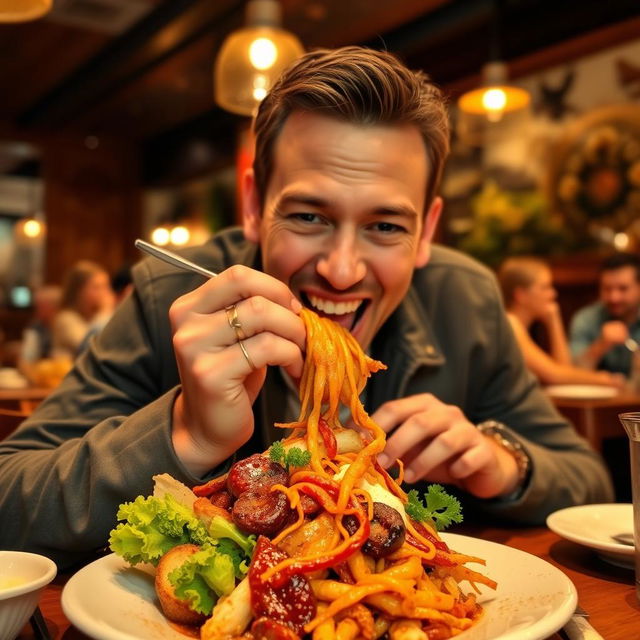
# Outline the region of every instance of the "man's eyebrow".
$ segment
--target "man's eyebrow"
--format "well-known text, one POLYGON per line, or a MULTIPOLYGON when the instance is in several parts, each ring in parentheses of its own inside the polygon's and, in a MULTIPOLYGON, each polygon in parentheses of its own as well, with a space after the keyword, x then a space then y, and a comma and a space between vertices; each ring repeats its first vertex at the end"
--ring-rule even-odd
POLYGON ((417 218, 418 214, 416 210, 412 207, 407 205, 396 205, 391 206, 383 206, 375 209, 373 213, 379 215, 396 215, 411 218, 417 218))
POLYGON ((294 192, 292 193, 285 194, 277 201, 277 207, 280 208, 288 204, 299 205, 301 204, 311 206, 317 208, 325 208, 330 206, 330 202, 327 200, 320 197, 305 193, 299 192, 294 192))
MULTIPOLYGON (((322 209, 331 208, 331 203, 328 199, 302 192, 285 193, 277 202, 277 208, 281 208, 286 205, 307 205, 315 208, 322 209)), ((418 217, 418 213, 412 206, 399 204, 400 205, 385 205, 375 208, 372 213, 379 216, 395 215, 414 219, 418 217)))

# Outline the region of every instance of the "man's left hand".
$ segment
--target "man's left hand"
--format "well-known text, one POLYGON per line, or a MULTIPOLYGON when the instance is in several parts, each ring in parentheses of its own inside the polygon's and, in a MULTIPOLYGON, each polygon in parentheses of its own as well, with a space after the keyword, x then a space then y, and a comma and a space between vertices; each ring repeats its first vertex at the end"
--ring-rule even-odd
POLYGON ((411 483, 423 479, 433 482, 457 485, 478 498, 492 498, 510 494, 516 487, 518 479, 517 465, 513 456, 490 438, 486 437, 469 421, 458 407, 445 404, 430 394, 421 394, 384 403, 371 417, 388 433, 393 431, 379 459, 384 467, 392 466, 396 459, 401 459, 405 465, 405 481, 411 483))

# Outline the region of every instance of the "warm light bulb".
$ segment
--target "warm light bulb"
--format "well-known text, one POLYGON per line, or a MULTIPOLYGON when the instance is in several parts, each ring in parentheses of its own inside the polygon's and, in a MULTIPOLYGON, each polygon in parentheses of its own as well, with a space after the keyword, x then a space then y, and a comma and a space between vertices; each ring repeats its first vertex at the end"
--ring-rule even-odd
POLYGON ((263 70, 271 68, 274 64, 277 58, 277 49, 273 41, 268 38, 261 37, 254 40, 249 47, 249 58, 252 64, 256 69, 263 70))
POLYGON ((259 102, 265 98, 267 93, 268 87, 268 80, 266 76, 262 74, 257 74, 253 80, 253 89, 252 94, 254 99, 259 102))
POLYGON ((159 246, 164 246, 168 244, 170 240, 170 233, 168 229, 164 227, 158 227, 152 231, 151 235, 151 239, 153 243, 159 246))
POLYGON ((24 222, 23 231, 25 236, 32 239, 36 238, 41 234, 42 230, 42 224, 38 221, 34 219, 29 219, 24 222))
POLYGON ((186 227, 182 226, 176 226, 171 230, 170 235, 171 242, 173 245, 180 246, 185 245, 189 242, 190 238, 190 232, 186 227))
POLYGON ((493 88, 485 91, 482 97, 482 104, 487 111, 501 111, 505 108, 507 100, 506 94, 503 89, 493 88))

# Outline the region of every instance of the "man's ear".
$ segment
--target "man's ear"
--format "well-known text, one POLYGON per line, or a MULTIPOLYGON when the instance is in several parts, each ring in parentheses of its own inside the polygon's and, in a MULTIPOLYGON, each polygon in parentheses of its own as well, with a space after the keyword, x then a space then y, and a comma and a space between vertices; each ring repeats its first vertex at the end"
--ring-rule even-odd
POLYGON ((243 231, 246 239, 251 242, 258 244, 260 239, 260 231, 261 213, 259 201, 253 169, 249 168, 245 172, 242 179, 242 215, 243 231))
POLYGON ((418 268, 425 266, 429 260, 431 253, 431 245, 443 207, 443 202, 441 197, 437 196, 433 200, 425 216, 424 222, 416 256, 415 267, 418 268))

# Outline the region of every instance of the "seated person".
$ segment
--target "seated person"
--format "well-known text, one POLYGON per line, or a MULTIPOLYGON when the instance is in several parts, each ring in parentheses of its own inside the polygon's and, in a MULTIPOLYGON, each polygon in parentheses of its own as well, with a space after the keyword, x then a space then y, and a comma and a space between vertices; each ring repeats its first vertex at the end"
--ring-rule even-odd
POLYGON ((553 286, 551 270, 542 260, 530 257, 514 257, 506 260, 500 268, 498 276, 507 310, 507 316, 524 357, 526 365, 544 385, 572 383, 622 385, 624 378, 604 371, 599 372, 581 369, 572 365, 569 348, 565 333, 559 306, 556 300, 557 293, 553 286), (530 330, 536 321, 542 323, 548 336, 550 353, 545 352, 531 337, 530 330))
POLYGON ((54 317, 52 337, 52 350, 54 357, 65 357, 73 360, 80 351, 88 334, 96 331, 105 325, 113 311, 114 297, 107 271, 96 263, 86 260, 82 260, 74 264, 65 277, 60 312, 54 317))
POLYGON ((437 193, 450 136, 446 105, 441 93, 422 72, 412 72, 391 54, 356 47, 308 52, 285 71, 258 107, 255 122, 256 158, 243 177, 243 227, 221 231, 203 246, 186 250, 186 257, 220 275, 210 280, 150 258, 133 268, 134 287, 53 394, 0 447, 0 548, 25 548, 55 557, 61 570, 104 547, 120 503, 151 492, 153 474, 166 473, 191 486, 226 472, 235 457, 263 451, 283 434, 273 424, 297 418, 295 390, 289 388, 284 374, 298 380, 302 371, 307 330, 299 314, 304 305, 346 327, 365 350, 388 366, 366 386, 364 401, 369 414, 389 435, 380 463, 387 467, 403 459, 407 483, 442 482, 463 492, 465 505, 480 508, 486 517, 540 525, 551 511, 572 505, 613 500, 613 490, 603 461, 558 413, 526 368, 505 316, 494 275, 466 255, 431 243, 443 204, 437 193))
POLYGON ((631 376, 632 352, 628 345, 629 338, 640 343, 640 256, 632 253, 616 253, 604 261, 600 269, 599 284, 599 301, 578 311, 573 318, 570 327, 570 347, 575 362, 581 366, 591 369, 600 369, 631 376))
POLYGON ((59 286, 49 285, 35 289, 33 305, 33 317, 23 333, 19 364, 20 368, 27 367, 41 359, 50 357, 52 350, 52 325, 55 317, 59 310, 62 293, 59 286))

